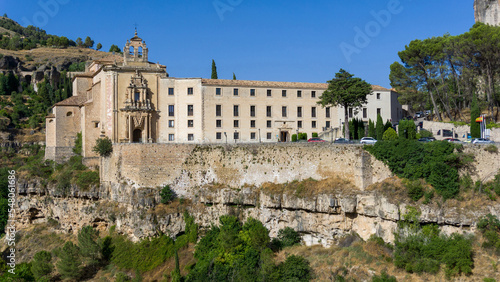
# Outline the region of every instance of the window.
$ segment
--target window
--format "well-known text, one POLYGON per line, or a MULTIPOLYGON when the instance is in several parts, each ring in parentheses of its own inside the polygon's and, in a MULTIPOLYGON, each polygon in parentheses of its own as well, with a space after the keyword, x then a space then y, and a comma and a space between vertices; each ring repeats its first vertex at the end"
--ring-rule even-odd
POLYGON ((94 128, 98 128, 99 126, 99 122, 94 122, 94 128))
POLYGON ((301 90, 297 90, 297 97, 300 98, 302 97, 302 91, 301 90))
POLYGON ((221 94, 221 88, 216 88, 216 95, 220 96, 221 94))
POLYGON ((222 120, 218 119, 217 121, 216 119, 216 126, 217 128, 221 128, 222 126, 222 120))
POLYGON ((282 97, 286 97, 287 91, 286 90, 282 90, 282 97))
POLYGON ((222 117, 222 105, 216 105, 216 116, 220 117, 221 115, 222 117))
POLYGON ((287 117, 287 107, 286 106, 282 106, 282 117, 287 117))
POLYGON ((188 128, 189 127, 193 127, 194 125, 194 121, 192 120, 188 120, 187 123, 188 128))
POLYGON ((134 101, 139 101, 140 99, 140 93, 139 92, 135 92, 134 95, 134 101))
POLYGON ((237 117, 238 115, 239 117, 239 107, 238 105, 234 105, 233 108, 233 116, 237 117))
POLYGON ((302 121, 298 121, 297 123, 297 127, 300 128, 302 128, 302 121))
POLYGON ((272 126, 272 121, 271 120, 267 120, 266 124, 267 128, 271 128, 272 126))
POLYGON ((194 139, 194 134, 188 134, 188 141, 193 141, 194 139))
POLYGON ((174 116, 174 105, 169 105, 168 108, 168 112, 169 110, 168 116, 174 116))
POLYGON ((174 120, 169 120, 168 123, 169 128, 173 128, 174 126, 174 120))
POLYGON ((316 91, 312 91, 311 94, 311 98, 315 98, 316 96, 316 91))
POLYGON ((352 118, 353 116, 353 109, 351 108, 349 108, 348 111, 349 118, 352 118))
POLYGON ((266 109, 266 115, 267 117, 271 117, 272 115, 272 108, 271 106, 267 106, 266 109))
POLYGON ((367 118, 367 108, 363 108, 363 118, 367 118))
POLYGON ((251 120, 250 122, 250 126, 251 128, 255 128, 256 126, 256 121, 255 120, 251 120))
POLYGON ((255 96, 255 89, 250 89, 250 96, 255 96))
POLYGON ((216 134, 216 138, 217 140, 221 140, 222 138, 222 133, 221 132, 217 132, 216 134))
POLYGON ((377 100, 380 100, 380 93, 376 93, 377 100))
POLYGON ((189 95, 193 95, 193 88, 191 87, 190 86, 187 90, 187 94, 189 95))
POLYGON ((187 115, 189 116, 193 116, 194 108, 194 106, 192 105, 187 105, 187 115))
POLYGON ((267 92, 267 96, 270 97, 272 96, 272 90, 268 89, 267 92))
POLYGON ((266 137, 267 137, 268 140, 271 140, 272 138, 272 133, 268 132, 266 137))
POLYGON ((238 140, 239 138, 239 132, 234 132, 234 136, 233 134, 234 140, 238 140))
POLYGON ((316 116, 316 107, 312 107, 311 110, 311 117, 315 118, 316 116))
POLYGON ((250 106, 250 115, 251 117, 255 117, 256 115, 256 106, 250 106))
POLYGON ((174 95, 174 88, 168 88, 168 95, 174 95))
POLYGON ((314 128, 316 128, 316 121, 312 121, 311 127, 314 128))
POLYGON ((325 110, 325 112, 326 118, 330 118, 330 107, 326 107, 325 110))
POLYGON ((255 140, 256 138, 256 133, 255 132, 251 132, 250 137, 251 140, 255 140))
POLYGON ((233 122, 234 128, 238 128, 239 126, 239 120, 234 120, 233 122))
POLYGON ((302 117, 302 107, 298 106, 300 107, 297 107, 297 117, 302 117))
POLYGON ((174 134, 169 134, 168 137, 169 142, 170 141, 174 141, 175 137, 174 139, 174 134))
POLYGON ((330 128, 330 121, 326 121, 326 125, 325 126, 327 129, 330 128))
POLYGON ((381 115, 381 108, 377 108, 377 115, 381 115))
POLYGON ((239 95, 238 90, 239 89, 235 88, 233 90, 233 94, 234 96, 238 96, 239 95))

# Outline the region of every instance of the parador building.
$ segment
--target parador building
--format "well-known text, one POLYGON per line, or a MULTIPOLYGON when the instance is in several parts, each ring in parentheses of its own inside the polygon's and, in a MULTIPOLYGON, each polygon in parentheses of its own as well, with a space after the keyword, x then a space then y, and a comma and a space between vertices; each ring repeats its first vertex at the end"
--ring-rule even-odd
MULTIPOLYGON (((73 74, 73 96, 54 105, 46 119, 46 159, 62 162, 71 156, 77 133, 81 132, 83 144, 82 153, 85 158, 98 157, 92 150, 97 138, 107 136, 115 143, 211 143, 290 142, 292 134, 305 132, 310 137, 314 131, 321 136, 339 131, 344 118, 344 108, 325 108, 317 104, 321 95, 327 88, 327 83, 310 83, 184 78, 169 77, 165 65, 148 62, 148 48, 136 32, 134 37, 127 41, 123 50, 123 63, 104 59, 92 62, 84 72, 73 74)), ((403 116, 403 110, 397 99, 398 93, 373 84, 372 95, 368 95, 368 103, 358 111, 349 110, 349 117, 375 120, 379 113, 384 120, 399 121, 403 116)))

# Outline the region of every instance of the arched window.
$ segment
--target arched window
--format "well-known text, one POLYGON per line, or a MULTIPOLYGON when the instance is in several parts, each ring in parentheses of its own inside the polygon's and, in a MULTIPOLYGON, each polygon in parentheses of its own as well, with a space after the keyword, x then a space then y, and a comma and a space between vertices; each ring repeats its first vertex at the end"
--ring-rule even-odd
POLYGON ((69 111, 70 112, 67 112, 66 116, 69 117, 73 115, 73 112, 69 111))
POLYGON ((138 56, 141 57, 142 57, 143 53, 143 49, 140 45, 140 47, 138 47, 138 56))
POLYGON ((134 48, 135 47, 131 46, 129 48, 129 55, 134 55, 134 48))

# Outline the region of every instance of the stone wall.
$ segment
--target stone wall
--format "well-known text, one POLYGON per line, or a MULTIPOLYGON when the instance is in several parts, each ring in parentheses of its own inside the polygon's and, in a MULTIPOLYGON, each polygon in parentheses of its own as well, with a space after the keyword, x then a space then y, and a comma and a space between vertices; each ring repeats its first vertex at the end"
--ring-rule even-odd
POLYGON ((101 180, 107 185, 115 186, 126 183, 134 187, 155 187, 169 185, 181 195, 188 196, 196 195, 196 187, 209 183, 217 183, 233 187, 240 187, 244 185, 254 185, 258 186, 265 182, 282 183, 311 178, 319 180, 334 176, 350 180, 358 189, 363 189, 371 184, 382 180, 392 175, 389 169, 381 162, 377 160, 359 146, 349 146, 326 144, 279 144, 247 144, 220 146, 210 145, 166 144, 114 144, 112 157, 103 159, 101 170, 101 180))
MULTIPOLYGON (((434 137, 438 140, 441 140, 448 137, 443 136, 443 130, 451 130, 457 138, 463 141, 467 140, 467 133, 470 133, 470 125, 457 126, 452 123, 439 122, 427 121, 423 121, 423 128, 433 133, 434 137), (438 132, 440 133, 438 136, 438 132)), ((490 139, 497 142, 500 142, 500 127, 491 129, 490 139)))

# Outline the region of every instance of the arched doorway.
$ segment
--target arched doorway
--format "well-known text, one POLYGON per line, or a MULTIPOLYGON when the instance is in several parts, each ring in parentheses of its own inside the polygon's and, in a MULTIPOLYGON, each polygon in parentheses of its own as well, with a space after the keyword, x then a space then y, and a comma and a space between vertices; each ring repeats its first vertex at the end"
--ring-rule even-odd
POLYGON ((135 129, 133 132, 133 142, 136 143, 142 143, 142 130, 140 129, 135 129))

